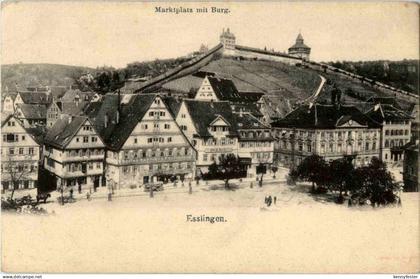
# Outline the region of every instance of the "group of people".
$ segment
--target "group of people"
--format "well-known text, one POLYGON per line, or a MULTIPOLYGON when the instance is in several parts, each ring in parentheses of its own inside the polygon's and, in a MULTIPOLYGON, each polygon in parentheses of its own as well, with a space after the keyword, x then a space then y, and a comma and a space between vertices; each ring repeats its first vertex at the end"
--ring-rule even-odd
POLYGON ((276 205, 277 198, 276 196, 272 197, 270 194, 270 196, 266 196, 265 199, 265 203, 268 207, 272 205, 272 204, 276 205))

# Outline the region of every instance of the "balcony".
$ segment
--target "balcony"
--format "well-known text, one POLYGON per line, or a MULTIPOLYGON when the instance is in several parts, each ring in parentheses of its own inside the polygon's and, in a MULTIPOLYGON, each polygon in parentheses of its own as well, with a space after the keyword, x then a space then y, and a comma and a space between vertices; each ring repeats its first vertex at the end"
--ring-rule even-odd
POLYGON ((95 155, 92 154, 88 156, 71 156, 65 155, 63 156, 61 161, 64 162, 77 162, 84 161, 82 162, 89 161, 99 161, 104 159, 104 154, 101 154, 95 155))

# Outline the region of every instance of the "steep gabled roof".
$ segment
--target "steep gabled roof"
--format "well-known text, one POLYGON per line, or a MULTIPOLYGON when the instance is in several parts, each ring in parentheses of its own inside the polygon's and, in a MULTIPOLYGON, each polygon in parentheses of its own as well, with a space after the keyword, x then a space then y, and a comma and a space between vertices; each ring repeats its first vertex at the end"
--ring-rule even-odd
POLYGON ((270 127, 269 126, 264 124, 251 114, 249 113, 235 113, 235 117, 238 129, 240 130, 257 129, 270 129, 270 127))
POLYGON ((384 104, 377 104, 366 113, 367 116, 379 123, 381 123, 384 121, 403 121, 413 119, 410 115, 403 111, 397 108, 392 105, 384 104))
POLYGON ((47 109, 45 105, 35 104, 18 104, 17 107, 22 113, 24 118, 27 119, 46 119, 47 113, 47 109))
POLYGON ((44 140, 45 144, 53 146, 62 149, 66 147, 77 133, 82 125, 89 119, 85 116, 68 116, 64 115, 54 123, 54 124, 48 131, 46 135, 44 140))
POLYGON ((143 117, 150 107, 156 97, 156 94, 136 94, 131 98, 129 103, 121 105, 119 115, 119 123, 117 123, 118 103, 119 97, 115 94, 108 94, 99 102, 89 104, 85 110, 85 112, 92 121, 93 124, 108 147, 114 150, 119 150, 123 145, 132 132, 132 131, 143 117), (105 118, 107 118, 107 125, 105 125, 105 118))
POLYGON ((67 90, 61 98, 61 101, 64 102, 71 102, 75 101, 76 96, 78 96, 80 101, 87 101, 91 100, 94 95, 96 94, 95 92, 87 91, 82 91, 78 89, 69 89, 71 90, 67 90))
POLYGON ((229 102, 213 102, 190 100, 185 100, 184 102, 189 113, 191 117, 199 137, 212 137, 208 130, 209 125, 216 119, 221 116, 231 125, 230 135, 237 135, 237 127, 236 120, 229 104, 229 102))
POLYGON ((232 80, 209 76, 207 76, 208 80, 209 80, 210 84, 219 100, 224 101, 237 101, 241 100, 241 96, 238 91, 232 80))
POLYGON ((24 104, 42 104, 46 105, 51 103, 52 101, 52 97, 46 93, 44 92, 39 92, 23 91, 18 92, 18 93, 22 99, 24 104))
POLYGON ((56 103, 61 112, 61 113, 66 114, 73 115, 77 115, 81 114, 84 108, 85 107, 90 103, 86 101, 81 101, 77 103, 75 102, 64 102, 58 101, 56 103))
POLYGON ((340 106, 330 105, 324 105, 316 104, 314 105, 303 105, 291 112, 282 119, 279 120, 272 123, 272 127, 283 128, 293 128, 316 129, 334 129, 344 124, 350 120, 354 121, 362 125, 374 128, 380 128, 380 124, 371 119, 360 111, 354 106, 338 105, 340 106))

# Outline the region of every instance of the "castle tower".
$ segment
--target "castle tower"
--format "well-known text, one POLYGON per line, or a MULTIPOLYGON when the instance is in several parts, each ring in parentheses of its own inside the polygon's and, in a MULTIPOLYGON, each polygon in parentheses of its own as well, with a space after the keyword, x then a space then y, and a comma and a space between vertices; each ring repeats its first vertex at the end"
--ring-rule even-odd
POLYGON ((220 36, 220 42, 226 50, 234 50, 235 48, 235 41, 236 39, 233 33, 231 33, 229 28, 227 28, 226 32, 223 28, 222 34, 220 36))
POLYGON ((309 60, 311 48, 304 44, 304 40, 301 34, 299 33, 296 39, 296 43, 288 49, 288 53, 289 55, 301 58, 304 60, 309 60))

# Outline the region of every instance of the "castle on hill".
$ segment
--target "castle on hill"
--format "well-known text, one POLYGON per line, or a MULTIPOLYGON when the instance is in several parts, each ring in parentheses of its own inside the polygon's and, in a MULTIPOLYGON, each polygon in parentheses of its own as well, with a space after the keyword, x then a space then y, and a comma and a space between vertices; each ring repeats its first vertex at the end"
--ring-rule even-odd
POLYGON ((311 48, 304 44, 303 36, 299 33, 296 39, 295 44, 288 49, 288 53, 270 51, 266 49, 262 49, 254 48, 238 45, 236 43, 236 38, 234 34, 227 28, 222 30, 220 37, 220 42, 223 46, 223 55, 228 56, 232 56, 241 58, 256 59, 260 59, 271 60, 291 64, 295 64, 300 63, 302 60, 309 61, 311 48))

